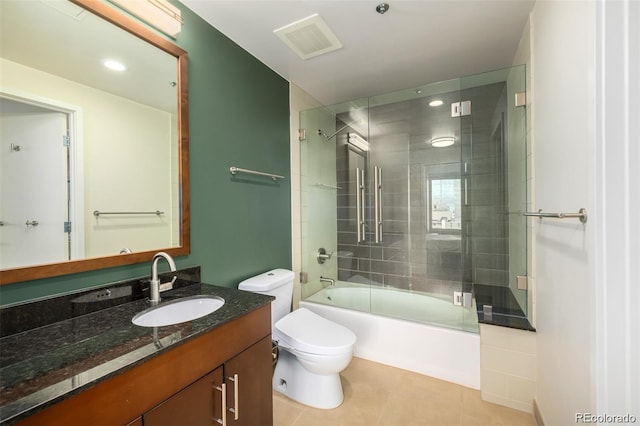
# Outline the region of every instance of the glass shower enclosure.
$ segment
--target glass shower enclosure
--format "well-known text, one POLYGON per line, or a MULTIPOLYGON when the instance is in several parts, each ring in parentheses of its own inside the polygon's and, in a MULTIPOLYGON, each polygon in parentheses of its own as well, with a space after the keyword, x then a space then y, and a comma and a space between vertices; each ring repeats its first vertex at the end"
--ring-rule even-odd
POLYGON ((522 214, 526 209, 526 114, 516 95, 525 92, 525 66, 510 68, 304 111, 299 118, 307 136, 301 142, 302 268, 308 279, 302 286, 302 298, 309 301, 473 332, 477 332, 478 310, 482 311, 483 294, 500 294, 505 301, 506 314, 527 315, 527 290, 518 287, 518 276, 526 276, 526 221, 522 214))

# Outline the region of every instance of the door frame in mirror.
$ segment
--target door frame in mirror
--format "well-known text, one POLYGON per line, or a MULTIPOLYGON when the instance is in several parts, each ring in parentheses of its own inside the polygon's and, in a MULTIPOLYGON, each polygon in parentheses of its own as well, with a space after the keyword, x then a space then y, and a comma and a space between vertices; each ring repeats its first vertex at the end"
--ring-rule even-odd
POLYGON ((114 7, 96 0, 69 0, 92 13, 175 57, 177 61, 178 119, 178 138, 180 205, 180 247, 161 248, 148 251, 92 258, 2 270, 0 284, 7 284, 77 273, 150 261, 154 254, 161 250, 173 256, 181 256, 190 254, 190 212, 189 155, 188 100, 188 75, 187 71, 188 61, 187 52, 143 24, 119 11, 114 7))

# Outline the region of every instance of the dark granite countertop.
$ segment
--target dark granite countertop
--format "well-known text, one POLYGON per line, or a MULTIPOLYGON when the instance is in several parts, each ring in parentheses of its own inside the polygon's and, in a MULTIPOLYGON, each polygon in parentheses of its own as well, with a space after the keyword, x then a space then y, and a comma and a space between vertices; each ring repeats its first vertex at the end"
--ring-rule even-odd
POLYGON ((480 323, 518 329, 530 331, 536 331, 530 322, 513 295, 512 291, 509 287, 475 284, 473 288, 477 308, 478 322, 480 323), (484 307, 491 307, 488 310, 484 307))
POLYGON ((271 297, 224 287, 183 281, 184 287, 161 293, 163 302, 194 295, 210 295, 222 297, 226 303, 218 310, 202 318, 174 325, 154 328, 136 326, 130 321, 134 315, 150 307, 147 296, 142 298, 2 337, 0 341, 0 423, 10 424, 66 398, 76 394, 189 340, 237 318, 270 302, 271 297))

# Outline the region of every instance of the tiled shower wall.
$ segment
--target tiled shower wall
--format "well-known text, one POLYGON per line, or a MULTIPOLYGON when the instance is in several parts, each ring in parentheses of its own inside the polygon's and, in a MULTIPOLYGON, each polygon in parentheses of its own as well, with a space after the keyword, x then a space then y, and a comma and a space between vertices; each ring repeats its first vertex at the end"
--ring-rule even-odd
POLYGON ((505 165, 507 153, 504 148, 507 129, 506 114, 506 89, 504 84, 500 83, 464 90, 462 97, 472 99, 473 111, 471 118, 471 157, 468 174, 470 179, 468 216, 470 220, 467 237, 471 246, 466 255, 470 257, 471 281, 475 284, 482 284, 496 286, 507 286, 509 278, 509 243, 507 205, 507 181, 505 165))
MULTIPOLYGON (((461 281, 507 286, 508 268, 508 229, 505 217, 504 153, 502 147, 504 120, 504 83, 499 83, 441 95, 446 104, 439 110, 429 109, 424 99, 417 99, 374 107, 369 110, 370 127, 377 130, 369 137, 370 147, 368 162, 348 148, 347 133, 354 130, 347 128, 336 136, 336 171, 338 222, 338 279, 447 294, 461 288, 461 281), (451 231, 444 236, 442 232, 428 229, 428 175, 456 175, 469 183, 466 207, 462 193, 463 228, 461 232, 451 231), (372 200, 373 166, 381 167, 383 172, 383 242, 375 244, 372 230, 373 203, 369 202, 365 211, 367 226, 366 242, 358 244, 356 240, 355 213, 355 164, 366 168, 366 200, 372 200), (425 142, 435 136, 433 128, 453 128, 458 143, 448 148, 434 148, 425 142), (472 100, 472 117, 450 118, 449 104, 459 100, 472 100), (463 157, 468 164, 465 175, 463 157)), ((346 125, 338 119, 336 129, 346 125)))

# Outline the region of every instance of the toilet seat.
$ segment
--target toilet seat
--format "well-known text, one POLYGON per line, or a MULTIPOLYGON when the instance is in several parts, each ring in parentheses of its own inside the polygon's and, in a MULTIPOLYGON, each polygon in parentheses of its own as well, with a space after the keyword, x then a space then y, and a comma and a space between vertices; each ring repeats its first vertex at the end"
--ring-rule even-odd
POLYGON ((355 334, 347 328, 326 319, 304 308, 300 308, 280 319, 274 326, 274 340, 278 340, 279 344, 299 352, 321 355, 341 354, 352 351, 356 340, 355 334))

